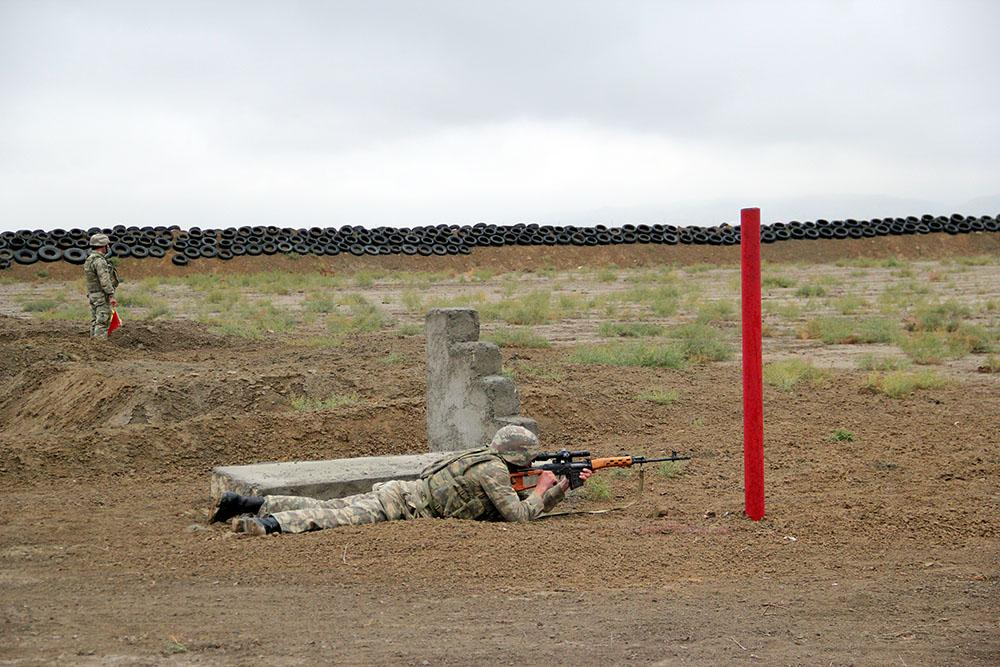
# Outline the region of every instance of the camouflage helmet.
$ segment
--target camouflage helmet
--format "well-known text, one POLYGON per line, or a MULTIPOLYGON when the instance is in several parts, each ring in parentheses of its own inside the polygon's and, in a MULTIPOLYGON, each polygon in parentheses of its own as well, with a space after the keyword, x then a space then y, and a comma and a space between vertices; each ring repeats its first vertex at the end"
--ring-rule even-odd
POLYGON ((111 243, 108 235, 101 233, 94 233, 90 238, 89 243, 90 247, 102 247, 107 246, 111 243))
POLYGON ((521 467, 530 466, 534 458, 540 451, 540 444, 536 435, 525 427, 514 425, 507 425, 498 430, 490 444, 490 449, 497 454, 508 464, 521 467))

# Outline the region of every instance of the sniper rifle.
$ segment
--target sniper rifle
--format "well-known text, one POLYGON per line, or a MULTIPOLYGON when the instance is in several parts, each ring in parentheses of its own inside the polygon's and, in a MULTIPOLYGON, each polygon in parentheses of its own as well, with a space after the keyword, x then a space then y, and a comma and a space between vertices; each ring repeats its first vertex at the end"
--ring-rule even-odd
POLYGON ((626 468, 636 465, 641 466, 648 463, 689 460, 691 456, 679 456, 675 450, 669 457, 651 458, 627 455, 599 458, 590 458, 590 451, 572 451, 564 449, 557 452, 542 453, 534 457, 533 461, 543 463, 512 472, 511 477, 512 488, 517 492, 533 488, 537 482, 537 477, 545 470, 551 471, 557 476, 565 476, 569 481, 571 490, 580 487, 583 483, 579 476, 582 470, 589 469, 595 472, 600 469, 613 467, 626 468))

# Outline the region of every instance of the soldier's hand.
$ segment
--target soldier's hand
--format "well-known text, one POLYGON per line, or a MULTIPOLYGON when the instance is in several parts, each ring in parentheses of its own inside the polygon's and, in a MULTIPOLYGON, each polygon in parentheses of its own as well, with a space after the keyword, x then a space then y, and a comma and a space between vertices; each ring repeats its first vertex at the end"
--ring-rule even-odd
POLYGON ((540 495, 545 493, 550 488, 558 483, 559 483, 555 475, 550 471, 546 470, 541 472, 535 486, 535 493, 540 495))
POLYGON ((112 307, 116 307, 118 304, 117 300, 114 296, 109 299, 109 303, 112 307))
MULTIPOLYGON (((582 469, 579 475, 581 482, 585 482, 594 472, 590 469, 582 469)), ((564 492, 569 490, 570 486, 569 479, 565 477, 561 477, 559 484, 564 492)))

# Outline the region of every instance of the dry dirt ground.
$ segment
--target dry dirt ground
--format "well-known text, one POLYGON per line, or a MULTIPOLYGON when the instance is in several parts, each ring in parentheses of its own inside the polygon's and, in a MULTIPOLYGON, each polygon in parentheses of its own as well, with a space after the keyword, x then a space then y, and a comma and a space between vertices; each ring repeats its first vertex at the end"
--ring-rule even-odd
MULTIPOLYGON (((949 386, 896 400, 862 389, 863 372, 836 360, 848 347, 765 339, 766 355, 808 354, 831 368, 830 381, 788 393, 765 387, 767 518, 756 524, 743 517, 740 368, 738 360, 675 370, 580 365, 566 361, 575 333, 584 339, 591 324, 551 329, 557 344, 547 349, 504 348, 505 364, 517 370, 523 412, 539 419, 546 445, 652 456, 677 448, 695 457, 675 476, 631 476, 600 472, 614 490, 611 500, 569 499, 567 509, 615 511, 555 517, 524 525, 422 520, 266 538, 247 538, 207 524, 209 473, 216 465, 425 451, 423 338, 386 331, 354 336, 337 348, 308 348, 279 335, 254 342, 221 337, 188 320, 131 322, 107 344, 90 344, 81 323, 43 321, 23 314, 0 319, 0 664, 134 665, 489 664, 679 664, 940 665, 999 664, 1000 375, 977 373, 969 360, 948 365, 949 386), (362 398, 356 405, 314 412, 292 411, 290 398, 348 392, 362 398), (636 392, 651 387, 675 388, 680 398, 672 406, 636 401, 636 392), (850 429, 854 441, 832 442, 835 429, 850 429)), ((939 256, 998 253, 997 236, 884 242, 788 243, 767 250, 772 260, 817 263, 788 271, 850 272, 831 263, 840 255, 905 255, 928 262, 939 256)), ((483 252, 478 261, 498 268, 525 268, 525 261, 566 269, 607 260, 621 265, 735 261, 735 249, 616 249, 610 260, 591 251, 483 252)), ((44 279, 19 267, 0 291, 7 311, 14 295, 74 275, 56 266, 44 279)), ((998 263, 970 267, 951 295, 960 299, 967 284, 998 288, 998 263)), ((576 281, 576 290, 600 290, 607 285, 576 281)), ((465 271, 476 256, 451 258, 465 271)))

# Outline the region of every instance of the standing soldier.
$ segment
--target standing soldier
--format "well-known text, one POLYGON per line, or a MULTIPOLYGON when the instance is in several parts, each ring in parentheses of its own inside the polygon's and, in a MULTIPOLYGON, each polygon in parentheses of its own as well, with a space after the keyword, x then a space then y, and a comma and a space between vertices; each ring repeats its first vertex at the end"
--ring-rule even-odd
POLYGON ((91 324, 91 338, 107 339, 111 315, 111 308, 117 306, 115 291, 119 283, 117 272, 106 257, 110 243, 109 237, 101 232, 91 236, 89 243, 92 249, 84 264, 85 281, 92 315, 91 324))

